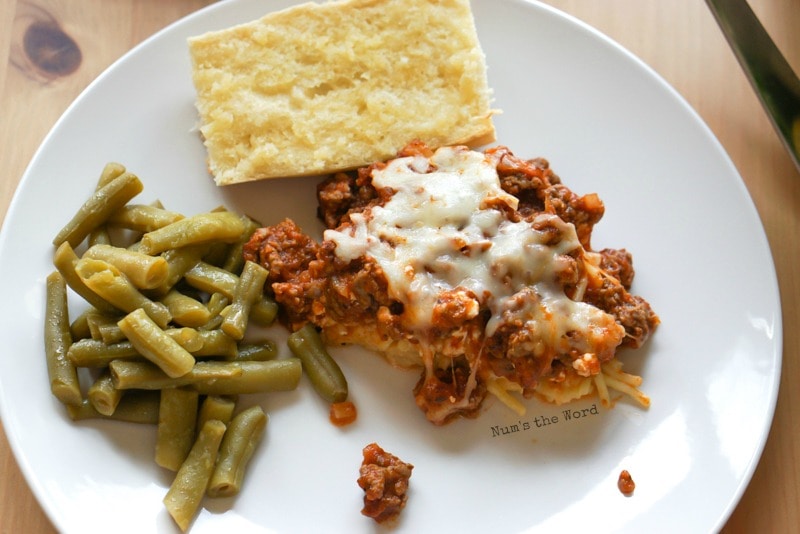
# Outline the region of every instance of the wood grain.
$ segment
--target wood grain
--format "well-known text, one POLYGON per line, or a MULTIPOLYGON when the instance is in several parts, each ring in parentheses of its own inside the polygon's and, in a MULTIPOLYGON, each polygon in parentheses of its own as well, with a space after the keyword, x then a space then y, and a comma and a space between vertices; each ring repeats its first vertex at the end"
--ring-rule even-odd
MULTIPOLYGON (((800 389, 793 378, 800 375, 800 336, 795 326, 799 323, 800 279, 797 268, 800 263, 800 175, 786 154, 728 46, 701 0, 549 0, 545 2, 591 25, 632 51, 666 80, 687 100, 722 143, 740 172, 758 210, 772 248, 784 311, 784 358, 781 388, 774 423, 762 459, 748 488, 725 528, 726 533, 797 531, 800 519, 800 389)), ((182 16, 206 5, 212 0, 0 0, 0 111, 0 213, 4 214, 25 168, 45 135, 68 105, 104 69, 140 41, 182 16), (38 14, 75 43, 80 53, 80 64, 57 75, 34 69, 19 52, 25 29, 38 14)), ((0 435, 0 532, 56 532, 28 488, 9 449, 5 435, 0 435)), ((800 71, 800 5, 797 0, 751 0, 750 4, 796 71, 800 71)), ((48 53, 58 54, 57 46, 48 53)))

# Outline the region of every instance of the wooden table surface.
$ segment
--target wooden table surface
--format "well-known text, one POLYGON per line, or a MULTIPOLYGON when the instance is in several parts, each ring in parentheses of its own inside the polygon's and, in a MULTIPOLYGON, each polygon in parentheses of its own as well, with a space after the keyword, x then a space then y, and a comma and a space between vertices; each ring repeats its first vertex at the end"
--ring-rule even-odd
MULTIPOLYGON (((762 218, 772 249, 780 285, 784 325, 784 357, 780 392, 773 426, 761 461, 744 496, 726 526, 724 532, 796 532, 800 527, 800 387, 793 378, 800 376, 800 343, 798 310, 800 303, 800 224, 800 175, 787 156, 703 0, 549 0, 546 2, 594 26, 636 54, 659 73, 696 109, 725 147, 742 176, 762 218)), ((206 5, 213 0, 0 0, 0 215, 4 215, 25 168, 43 138, 72 100, 103 70, 139 42, 171 22, 206 5), (25 48, 24 34, 31 27, 45 30, 25 48)), ((0 430, 0 533, 53 533, 54 529, 31 493, 10 450, 5 434, 0 430)), ((750 4, 796 71, 800 70, 800 0, 751 0, 750 4)))

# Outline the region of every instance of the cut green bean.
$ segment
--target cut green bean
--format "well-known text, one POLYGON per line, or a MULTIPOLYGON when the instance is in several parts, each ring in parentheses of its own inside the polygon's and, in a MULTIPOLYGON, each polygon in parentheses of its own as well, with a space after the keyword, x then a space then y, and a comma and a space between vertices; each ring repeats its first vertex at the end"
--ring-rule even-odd
MULTIPOLYGON (((97 183, 96 190, 100 189, 116 178, 126 172, 125 166, 115 162, 110 162, 104 166, 97 183)), ((112 245, 112 239, 106 223, 94 229, 89 233, 88 242, 90 247, 99 244, 108 245, 112 245)))
POLYGON ((97 190, 88 198, 73 217, 58 233, 52 243, 57 247, 67 241, 73 248, 77 247, 89 234, 94 229, 106 223, 110 216, 143 190, 143 186, 139 179, 133 174, 125 172, 97 190))
POLYGON ((51 392, 60 402, 69 405, 79 405, 83 400, 76 368, 68 358, 67 354, 72 341, 70 330, 68 307, 67 286, 63 277, 57 272, 53 272, 46 278, 46 299, 44 333, 45 352, 51 392))
POLYGON ((187 374, 194 366, 195 358, 175 340, 167 334, 147 315, 143 309, 137 309, 130 313, 117 323, 118 325, 137 351, 164 371, 168 376, 175 378, 187 374))
POLYGON ((232 419, 236 404, 234 398, 228 396, 208 395, 203 401, 199 409, 197 427, 201 428, 206 421, 211 420, 218 420, 228 425, 232 419))
POLYGON ((219 329, 224 318, 221 314, 226 307, 230 304, 230 299, 220 293, 216 292, 211 294, 206 304, 210 314, 210 318, 208 322, 197 329, 202 330, 215 330, 219 329))
POLYGON ((177 471, 186 458, 195 440, 199 396, 197 392, 189 389, 177 388, 162 389, 159 411, 159 418, 155 451, 155 460, 157 465, 173 471, 177 471))
POLYGON ((112 239, 110 234, 106 225, 102 225, 90 231, 88 238, 88 243, 89 247, 97 245, 112 245, 112 239))
MULTIPOLYGON (((218 267, 222 267, 228 253, 231 243, 227 242, 213 242, 210 246, 206 254, 203 258, 203 261, 218 267)), ((223 206, 218 206, 208 212, 211 213, 228 212, 228 210, 223 206)))
POLYGON ((140 309, 162 328, 166 327, 171 320, 171 316, 166 306, 159 302, 151 300, 139 291, 116 267, 105 261, 88 258, 81 258, 75 266, 75 270, 87 287, 120 310, 129 313, 140 309))
POLYGON ((191 384, 199 393, 209 395, 233 395, 284 391, 288 391, 296 389, 302 374, 302 366, 300 360, 296 358, 287 358, 269 361, 213 362, 202 362, 208 364, 217 363, 221 365, 239 365, 242 371, 241 375, 219 380, 204 380, 191 384))
POLYGON ((210 294, 215 293, 220 293, 230 300, 234 298, 235 291, 239 280, 238 276, 223 269, 201 261, 197 263, 185 273, 184 278, 189 285, 199 290, 210 294))
MULTIPOLYGON (((199 335, 196 329, 185 327, 166 328, 164 331, 166 333, 188 351, 191 352, 198 350, 202 347, 202 339, 199 335)), ((122 317, 118 317, 111 323, 102 323, 97 325, 98 335, 95 339, 109 345, 121 342, 128 339, 119 327, 117 323, 122 317)))
POLYGON ((244 246, 250 238, 250 236, 262 225, 246 215, 241 215, 244 226, 244 230, 241 239, 229 247, 227 251, 227 255, 224 261, 221 265, 223 269, 227 270, 235 274, 241 273, 245 262, 243 252, 244 246))
POLYGON ((183 277, 186 272, 201 260, 208 248, 208 245, 197 245, 167 250, 159 255, 166 260, 168 265, 168 275, 164 283, 152 291, 158 295, 164 295, 178 283, 183 277))
POLYGON ((181 466, 163 500, 165 507, 183 533, 188 529, 198 510, 214 468, 219 448, 226 429, 225 424, 217 420, 212 420, 205 423, 200 430, 187 458, 181 466))
POLYGON ((241 366, 221 365, 217 362, 197 362, 188 374, 175 378, 170 377, 156 365, 148 361, 135 361, 115 360, 110 362, 108 366, 117 389, 139 389, 152 390, 186 386, 205 380, 211 381, 228 379, 241 376, 243 372, 241 366))
POLYGON ((88 308, 76 317, 70 324, 70 331, 73 342, 82 339, 91 338, 92 334, 89 324, 88 318, 91 313, 97 311, 92 308, 88 308))
POLYGON ((87 312, 87 316, 86 318, 91 338, 97 340, 102 340, 108 342, 103 336, 103 328, 112 325, 115 327, 117 322, 123 315, 115 312, 112 316, 92 309, 87 312))
POLYGON ((275 359, 278 354, 278 348, 276 343, 271 340, 265 340, 255 343, 239 343, 238 350, 235 361, 265 361, 275 359))
POLYGON ((273 324, 278 314, 278 305, 272 298, 266 295, 262 295, 252 306, 250 312, 250 321, 254 324, 261 326, 269 326, 273 324))
POLYGON ((219 315, 225 307, 227 307, 230 303, 230 298, 218 292, 212 292, 210 295, 206 305, 208 308, 211 315, 219 315))
POLYGON ((252 306, 261 299, 268 272, 263 266, 251 261, 247 261, 237 283, 231 304, 224 317, 221 328, 225 333, 238 341, 243 339, 247 327, 252 306))
POLYGON ((348 396, 348 387, 346 379, 340 367, 329 354, 318 332, 311 323, 307 323, 303 327, 291 334, 288 339, 288 344, 293 354, 302 361, 304 371, 317 393, 330 403, 344 402, 348 396))
POLYGON ((112 416, 122 398, 123 392, 115 388, 109 372, 106 368, 89 388, 87 394, 88 400, 97 412, 105 416, 112 416))
POLYGON ((234 417, 226 431, 221 444, 217 462, 207 488, 207 494, 211 497, 229 497, 238 494, 241 488, 247 467, 258 445, 262 439, 266 428, 268 418, 260 406, 254 406, 241 412, 234 417))
POLYGON ((237 342, 223 331, 218 329, 212 330, 199 330, 198 333, 202 341, 202 347, 192 353, 197 357, 214 357, 223 358, 229 360, 236 358, 238 351, 237 342))
POLYGON ((240 239, 245 227, 241 220, 236 214, 228 212, 209 212, 185 218, 153 231, 144 234, 141 239, 141 251, 152 255, 160 253, 166 250, 192 245, 216 242, 231 243, 240 239))
POLYGON ((154 425, 158 423, 160 391, 138 391, 132 390, 124 392, 112 415, 105 415, 97 411, 88 399, 77 405, 70 405, 66 406, 69 417, 74 421, 93 419, 101 419, 123 421, 133 423, 154 425))
MULTIPOLYGON (((114 325, 120 335, 115 342, 110 342, 88 338, 79 340, 72 343, 67 353, 68 358, 77 367, 101 368, 106 366, 112 361, 117 359, 134 360, 141 360, 145 359, 125 336, 120 328, 114 325)), ((203 344, 203 338, 198 331, 188 328, 171 328, 163 331, 190 353, 201 349, 203 344)))
POLYGON ((197 362, 189 373, 177 378, 171 378, 153 364, 145 362, 118 360, 113 361, 108 365, 117 389, 162 389, 170 387, 190 386, 201 394, 208 395, 233 395, 295 390, 298 384, 303 371, 299 358, 288 358, 262 362, 246 361, 241 362, 205 361, 197 362))
POLYGON ((102 260, 114 266, 121 272, 139 289, 153 289, 165 283, 169 273, 167 261, 163 257, 157 256, 151 256, 127 249, 108 245, 93 245, 83 254, 83 258, 102 260))
POLYGON ((101 368, 107 366, 112 360, 123 359, 139 360, 144 358, 135 348, 130 341, 123 341, 111 344, 107 344, 102 341, 93 339, 82 339, 71 344, 67 354, 70 361, 77 367, 101 368))
POLYGON ((203 257, 203 261, 216 267, 223 268, 223 265, 228 255, 228 251, 232 245, 228 243, 216 242, 211 244, 207 252, 203 257))
POLYGON ((165 296, 161 298, 161 302, 166 305, 169 310, 174 322, 183 326, 190 327, 200 327, 207 323, 211 318, 211 313, 205 304, 179 291, 172 289, 165 296))
POLYGON ((185 218, 182 214, 166 210, 157 206, 137 204, 128 204, 115 212, 108 218, 108 224, 114 226, 145 233, 154 231, 185 218))
POLYGON ((127 340, 126 336, 119 327, 117 323, 121 317, 118 317, 114 323, 108 324, 98 324, 97 329, 97 333, 99 337, 95 338, 107 344, 112 344, 127 340))
POLYGON ((114 162, 109 162, 104 167, 99 178, 96 187, 97 191, 126 172, 126 167, 120 163, 114 162))
POLYGON ((203 331, 219 330, 220 327, 224 318, 222 315, 215 315, 204 325, 198 327, 198 330, 203 331))
POLYGON ((201 350, 204 344, 204 340, 201 332, 193 328, 187 327, 182 327, 178 328, 169 328, 164 331, 169 336, 188 352, 193 353, 201 350))
POLYGON ((64 278, 68 286, 93 307, 102 313, 111 314, 119 313, 120 310, 89 288, 75 270, 80 259, 75 253, 69 243, 65 242, 57 248, 53 258, 54 265, 58 271, 64 278))

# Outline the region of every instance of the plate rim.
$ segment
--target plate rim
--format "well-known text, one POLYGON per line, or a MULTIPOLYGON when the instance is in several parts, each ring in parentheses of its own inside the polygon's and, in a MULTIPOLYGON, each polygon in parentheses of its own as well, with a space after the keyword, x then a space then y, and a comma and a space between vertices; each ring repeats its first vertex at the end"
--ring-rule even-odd
MULTIPOLYGON (((568 21, 575 26, 599 39, 623 55, 655 80, 691 115, 696 126, 701 126, 707 139, 714 144, 718 154, 723 158, 729 174, 736 177, 736 182, 759 224, 759 235, 768 252, 767 257, 770 267, 770 285, 778 306, 774 326, 773 360, 775 364, 775 371, 771 376, 772 385, 768 405, 769 415, 757 447, 735 493, 735 497, 719 518, 715 528, 721 528, 730 517, 750 483, 766 446, 770 428, 773 423, 780 390, 783 358, 783 308, 773 253, 760 215, 744 181, 724 147, 704 120, 682 95, 656 71, 636 55, 604 33, 574 16, 537 0, 504 0, 510 3, 528 5, 547 11, 568 21)), ((66 108, 49 130, 37 148, 25 169, 12 197, 0 228, 0 251, 5 250, 10 231, 7 222, 14 219, 19 206, 19 191, 24 188, 31 179, 32 171, 65 120, 82 101, 90 97, 95 87, 115 70, 121 68, 129 58, 160 39, 165 34, 171 33, 175 27, 189 23, 192 19, 209 16, 218 10, 232 9, 241 0, 223 0, 197 10, 165 26, 137 44, 113 62, 88 84, 66 108)), ((4 425, 9 446, 24 478, 42 509, 57 529, 56 514, 31 466, 22 450, 16 434, 8 431, 5 422, 9 420, 8 402, 5 398, 2 377, 0 377, 0 420, 4 425)))

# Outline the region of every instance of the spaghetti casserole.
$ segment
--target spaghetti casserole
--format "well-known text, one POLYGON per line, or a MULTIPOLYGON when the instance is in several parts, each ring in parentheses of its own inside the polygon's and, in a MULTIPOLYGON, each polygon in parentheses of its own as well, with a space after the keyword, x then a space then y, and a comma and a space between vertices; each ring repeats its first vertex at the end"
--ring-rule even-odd
POLYGON ((593 250, 590 242, 593 227, 604 214, 604 205, 596 194, 578 195, 562 184, 545 159, 522 160, 501 145, 481 153, 461 146, 432 149, 418 142, 410 144, 394 159, 328 178, 318 186, 319 215, 326 227, 321 243, 312 240, 291 219, 256 231, 246 248, 246 257, 270 268, 269 287, 282 308, 283 318, 292 330, 310 321, 318 327, 329 344, 358 344, 380 353, 397 366, 421 368, 421 376, 414 392, 417 404, 433 424, 443 424, 458 416, 474 416, 489 393, 520 413, 525 412, 519 396, 561 403, 596 393, 604 404, 611 404, 610 388, 630 395, 645 406, 650 400, 638 389, 640 378, 623 372, 616 356, 619 347, 641 347, 660 321, 644 299, 629 292, 634 273, 630 254, 624 250, 593 250))

